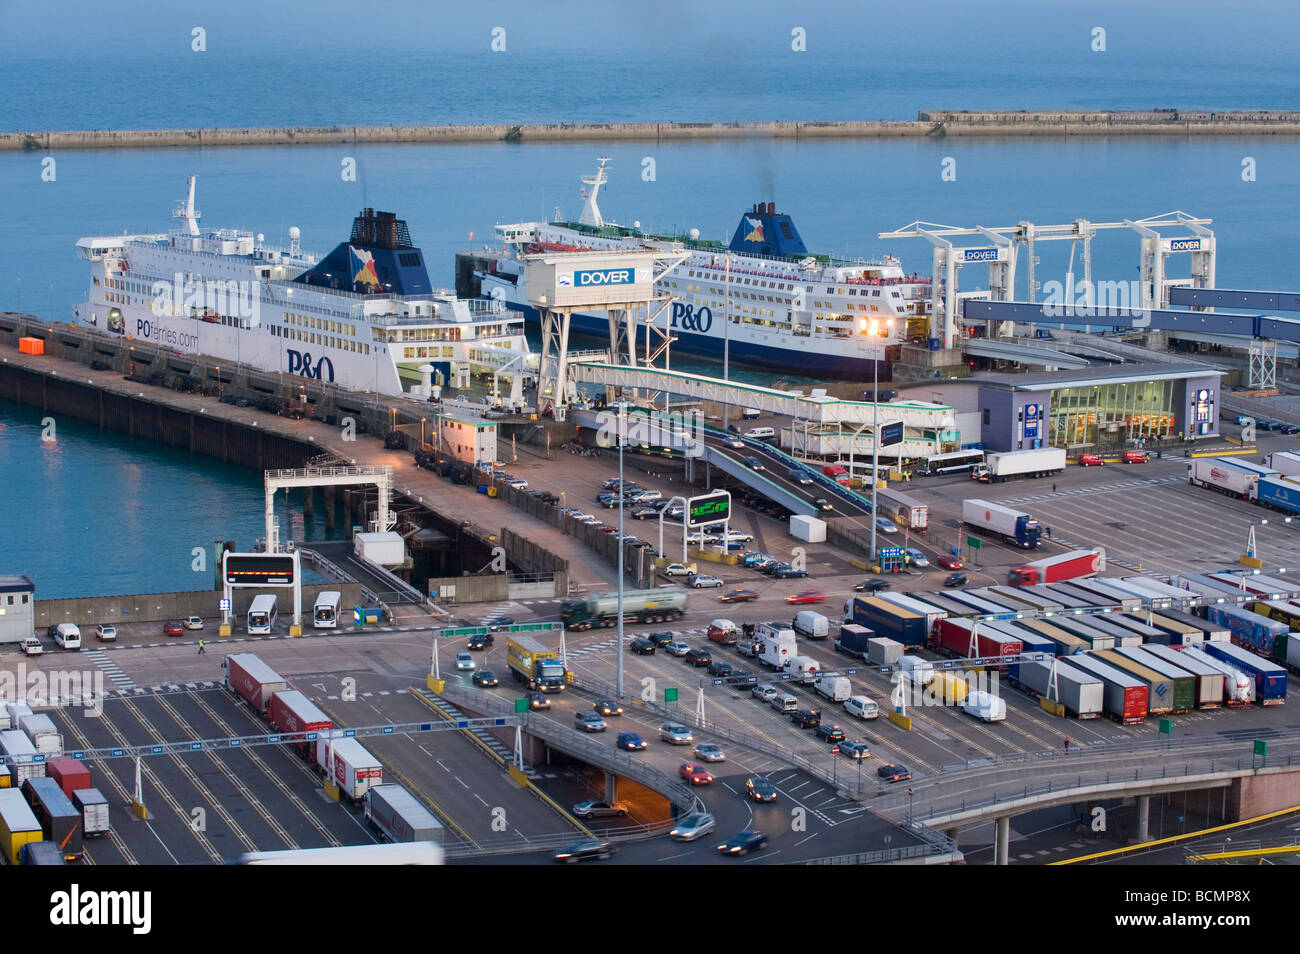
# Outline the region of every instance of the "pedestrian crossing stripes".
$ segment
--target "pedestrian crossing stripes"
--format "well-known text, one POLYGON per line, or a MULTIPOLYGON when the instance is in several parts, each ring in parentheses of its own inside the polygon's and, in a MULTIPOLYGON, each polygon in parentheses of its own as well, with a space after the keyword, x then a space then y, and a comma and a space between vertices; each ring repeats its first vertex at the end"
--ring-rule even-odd
POLYGON ((115 663, 101 650, 83 650, 82 655, 92 661, 105 674, 105 678, 112 684, 113 688, 121 690, 133 690, 138 688, 135 682, 115 663))
MULTIPOLYGON (((515 757, 514 752, 489 731, 481 728, 467 729, 474 737, 502 759, 507 764, 513 763, 515 757)), ((468 718, 463 712, 440 697, 429 694, 422 694, 423 698, 438 709, 453 719, 464 719, 468 718)), ((544 777, 527 764, 524 769, 524 774, 533 781, 544 777)))
MULTIPOLYGON (((566 652, 569 657, 608 652, 616 647, 618 636, 614 636, 600 642, 566 652)), ((687 629, 655 632, 668 632, 675 641, 688 636, 701 636, 706 634, 708 627, 696 627, 687 629)), ((623 637, 628 641, 639 637, 637 633, 623 637)))
POLYGON ((1137 487, 1161 485, 1175 483, 1185 483, 1187 478, 1179 474, 1166 477, 1120 481, 1110 483, 1050 491, 1043 493, 1000 499, 996 503, 1005 504, 1022 503, 1081 495, 1113 492, 1137 487))

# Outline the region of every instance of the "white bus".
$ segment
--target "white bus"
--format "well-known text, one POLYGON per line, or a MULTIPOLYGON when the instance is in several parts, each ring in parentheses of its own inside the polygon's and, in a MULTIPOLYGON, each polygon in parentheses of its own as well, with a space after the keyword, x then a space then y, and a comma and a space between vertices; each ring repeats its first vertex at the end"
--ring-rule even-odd
POLYGON ((939 475, 952 474, 970 470, 977 465, 985 462, 985 452, 981 450, 962 450, 931 456, 926 461, 926 467, 931 474, 939 475))
POLYGON ((412 843, 395 843, 294 850, 286 850, 244 853, 227 863, 238 865, 440 865, 444 863, 444 849, 434 842, 416 842, 412 843))
POLYGON ((337 591, 324 591, 319 594, 315 600, 313 612, 313 628, 337 628, 341 593, 337 591))
POLYGON ((255 597, 248 611, 246 629, 250 635, 268 635, 272 633, 276 622, 276 595, 262 594, 255 597))

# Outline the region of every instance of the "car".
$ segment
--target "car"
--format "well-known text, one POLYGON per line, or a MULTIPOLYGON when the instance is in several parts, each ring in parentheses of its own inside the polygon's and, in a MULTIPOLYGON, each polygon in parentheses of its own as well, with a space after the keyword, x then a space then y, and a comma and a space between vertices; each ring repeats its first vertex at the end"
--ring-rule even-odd
POLYGON ((875 517, 875 524, 878 532, 888 534, 895 534, 899 531, 897 526, 890 518, 882 517, 875 517))
POLYGON ((755 552, 747 554, 740 559, 740 563, 744 566, 751 567, 761 563, 775 559, 771 554, 755 552))
POLYGON ((711 653, 706 649, 697 647, 689 649, 684 658, 686 662, 698 668, 708 666, 712 661, 711 653))
POLYGON ((745 449, 746 445, 743 439, 733 436, 724 440, 725 445, 733 449, 745 449))
POLYGON ((169 621, 164 626, 164 635, 171 637, 178 637, 184 635, 184 627, 182 622, 178 621, 169 621))
POLYGON ((575 727, 589 733, 607 731, 607 724, 596 711, 575 711, 574 718, 575 727))
POLYGON ((96 626, 96 635, 99 640, 104 641, 116 641, 117 637, 117 632, 115 626, 108 624, 100 624, 96 626))
POLYGON ((778 794, 776 788, 768 778, 758 775, 747 778, 745 785, 746 795, 752 800, 758 802, 769 802, 777 800, 778 794))
POLYGON ((622 478, 616 476, 607 479, 603 482, 602 487, 605 490, 612 490, 618 488, 622 485, 622 478))
POLYGON ((612 803, 605 801, 590 799, 578 803, 573 806, 572 814, 579 818, 587 819, 609 817, 625 817, 628 812, 626 806, 620 803, 612 803))
POLYGON ((905 551, 908 561, 911 565, 923 568, 930 566, 930 562, 924 553, 917 548, 907 547, 905 551))
POLYGON ((476 664, 472 656, 467 652, 459 652, 456 657, 455 663, 457 671, 472 671, 476 668, 476 664))
POLYGON ((963 572, 955 572, 946 577, 943 584, 947 588, 952 588, 964 586, 968 583, 968 576, 963 572))
POLYGON ((650 506, 639 506, 629 514, 634 519, 643 520, 658 516, 659 510, 650 506))
POLYGON ((820 714, 819 710, 811 709, 796 709, 790 713, 791 720, 798 728, 815 728, 819 726, 820 722, 820 714))
POLYGON ((849 741, 840 741, 838 744, 839 754, 847 758, 858 760, 869 757, 869 747, 866 742, 859 740, 853 740, 849 741))
POLYGON ((679 776, 693 786, 700 785, 710 785, 713 781, 713 777, 709 771, 702 766, 691 762, 685 762, 679 768, 679 776))
POLYGON ((712 814, 705 812, 687 814, 680 818, 669 832, 670 837, 682 841, 691 841, 711 832, 716 828, 716 820, 712 814))
POLYGON ((888 589, 890 584, 886 581, 881 579, 868 579, 854 585, 854 592, 867 592, 871 593, 883 591, 888 589))
POLYGON ((1300 434, 1300 425, 1285 423, 1279 428, 1280 432, 1287 435, 1293 435, 1300 434))
POLYGON ((808 471, 801 469, 793 469, 788 472, 788 479, 801 485, 811 485, 814 481, 812 476, 808 471))
POLYGON ((195 615, 191 615, 183 621, 184 628, 188 630, 202 630, 204 627, 204 621, 202 617, 195 615))
POLYGON ((808 576, 808 570, 791 566, 784 566, 779 568, 772 574, 775 579, 801 579, 808 576))
POLYGON ((662 647, 668 654, 678 657, 684 657, 691 651, 691 647, 686 643, 674 640, 667 643, 662 647))
POLYGON ((846 740, 846 735, 839 725, 820 723, 814 728, 814 733, 817 737, 821 738, 830 743, 838 743, 846 740))
POLYGON ((659 726, 659 736, 661 740, 674 745, 692 744, 694 739, 690 729, 682 724, 671 722, 665 722, 659 726))
POLYGON ((744 460, 745 465, 755 471, 765 471, 765 465, 759 458, 752 456, 746 456, 744 460))
POLYGON ((514 477, 508 477, 505 481, 506 486, 510 487, 517 490, 523 490, 528 488, 528 482, 522 478, 514 477))
POLYGON ((697 758, 705 762, 720 762, 726 760, 726 756, 723 750, 717 745, 713 743, 697 743, 693 749, 693 754, 697 758))
POLYGON ((892 783, 911 779, 911 774, 909 769, 904 765, 893 763, 887 763, 880 766, 877 770, 878 777, 892 783))
POLYGON ((824 602, 825 596, 823 592, 818 590, 806 590, 786 597, 786 603, 794 605, 806 605, 820 603, 824 602))
POLYGON ((730 663, 723 660, 711 660, 708 665, 707 670, 710 676, 722 678, 731 676, 735 670, 730 663))
POLYGON ((654 632, 648 637, 649 641, 657 647, 662 648, 668 643, 674 641, 674 633, 666 631, 654 632))
POLYGON ((494 642, 494 636, 490 633, 481 633, 472 635, 467 640, 466 649, 474 651, 483 651, 492 646, 494 642))
POLYGON ((538 691, 528 692, 526 697, 531 710, 549 710, 551 707, 550 697, 545 693, 538 691))
POLYGON ((695 575, 688 579, 688 585, 694 588, 715 588, 724 586, 724 582, 721 578, 704 575, 695 575))
POLYGON ((744 691, 758 685, 758 676, 745 670, 733 669, 727 678, 732 686, 739 691, 744 691))
POLYGON ((960 559, 950 556, 937 556, 934 561, 936 565, 944 569, 950 570, 960 570, 964 569, 964 564, 960 559))
POLYGON ((1078 463, 1081 466, 1104 466, 1105 462, 1103 458, 1097 454, 1086 453, 1079 456, 1078 463))
POLYGON ((610 843, 593 839, 585 839, 570 844, 558 850, 553 857, 556 861, 569 863, 597 859, 603 860, 609 858, 617 850, 610 843))
POLYGON ((613 716, 620 716, 624 714, 624 709, 614 701, 606 699, 597 699, 593 704, 593 710, 602 716, 608 717, 613 716))
POLYGON ((1124 451, 1121 457, 1122 462, 1126 464, 1133 464, 1148 463, 1150 459, 1149 453, 1145 451, 1130 450, 1124 451))
POLYGON ((661 571, 665 576, 672 577, 687 577, 695 573, 695 568, 681 563, 669 563, 661 571))
POLYGON ((616 744, 617 747, 626 751, 640 751, 647 748, 648 744, 638 733, 632 732, 622 732, 617 735, 616 744))
POLYGON ((780 693, 775 687, 771 685, 764 684, 755 686, 751 691, 751 695, 763 702, 768 703, 780 693))
POLYGON ((758 599, 759 595, 757 592, 743 589, 737 589, 721 595, 719 598, 721 602, 730 603, 746 602, 758 599))
MULTIPOLYGON (((832 511, 834 507, 833 503, 826 498, 818 498, 813 501, 814 506, 820 511, 827 512, 832 511)), ((771 515, 778 519, 786 519, 790 515, 782 507, 771 515)))
POLYGON ((500 616, 485 624, 490 632, 496 632, 505 630, 508 627, 515 624, 515 618, 508 616, 500 616))
POLYGON ((774 560, 759 565, 757 568, 759 572, 769 576, 774 576, 781 570, 791 568, 791 564, 778 560, 774 560))
POLYGON ((496 687, 500 684, 498 678, 489 670, 479 670, 474 672, 472 679, 472 684, 481 687, 496 687))
POLYGON ((718 851, 725 855, 733 855, 742 856, 766 846, 769 838, 763 832, 754 830, 745 830, 734 835, 724 843, 718 846, 718 851))

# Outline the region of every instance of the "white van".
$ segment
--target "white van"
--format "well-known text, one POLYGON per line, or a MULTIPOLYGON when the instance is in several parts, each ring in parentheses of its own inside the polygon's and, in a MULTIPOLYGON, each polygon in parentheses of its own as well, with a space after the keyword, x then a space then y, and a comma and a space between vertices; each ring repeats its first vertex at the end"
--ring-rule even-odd
POLYGON ((794 681, 803 684, 811 684, 817 679, 820 673, 820 666, 813 658, 804 656, 795 656, 788 661, 784 667, 794 681))
POLYGON ((752 439, 768 439, 776 436, 776 432, 772 427, 768 426, 752 427, 744 432, 743 436, 752 439))
POLYGON ((76 624, 68 623, 60 623, 54 628, 53 637, 56 644, 66 650, 81 650, 81 636, 79 628, 76 624))
POLYGON ((773 697, 769 700, 769 704, 777 711, 783 713, 793 712, 798 708, 799 702, 796 696, 786 693, 782 693, 773 697))
POLYGON ((879 718, 879 709, 877 703, 865 695, 855 695, 844 701, 843 705, 845 710, 848 714, 863 720, 869 720, 879 718))
POLYGON ((904 673, 914 682, 923 686, 927 685, 934 679, 934 668, 932 663, 914 655, 903 655, 898 662, 898 669, 904 673))
POLYGON ((822 640, 828 638, 829 628, 828 620, 823 614, 813 611, 800 611, 795 616, 792 622, 792 627, 797 635, 816 640, 822 640))
POLYGON ((742 418, 746 420, 753 420, 761 417, 762 413, 759 409, 749 408, 742 408, 742 418))
POLYGON ((851 697, 851 683, 847 677, 839 676, 824 676, 817 679, 814 686, 816 692, 832 702, 845 702, 851 697))

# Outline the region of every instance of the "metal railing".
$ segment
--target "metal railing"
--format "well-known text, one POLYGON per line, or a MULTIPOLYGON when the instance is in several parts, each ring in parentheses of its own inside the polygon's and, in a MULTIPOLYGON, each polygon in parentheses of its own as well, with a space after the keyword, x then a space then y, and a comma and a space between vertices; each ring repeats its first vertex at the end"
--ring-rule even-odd
POLYGON ((955 847, 950 852, 942 850, 933 845, 923 844, 890 849, 885 849, 811 859, 801 863, 808 865, 876 865, 893 863, 915 858, 921 858, 949 854, 957 854, 955 847))

